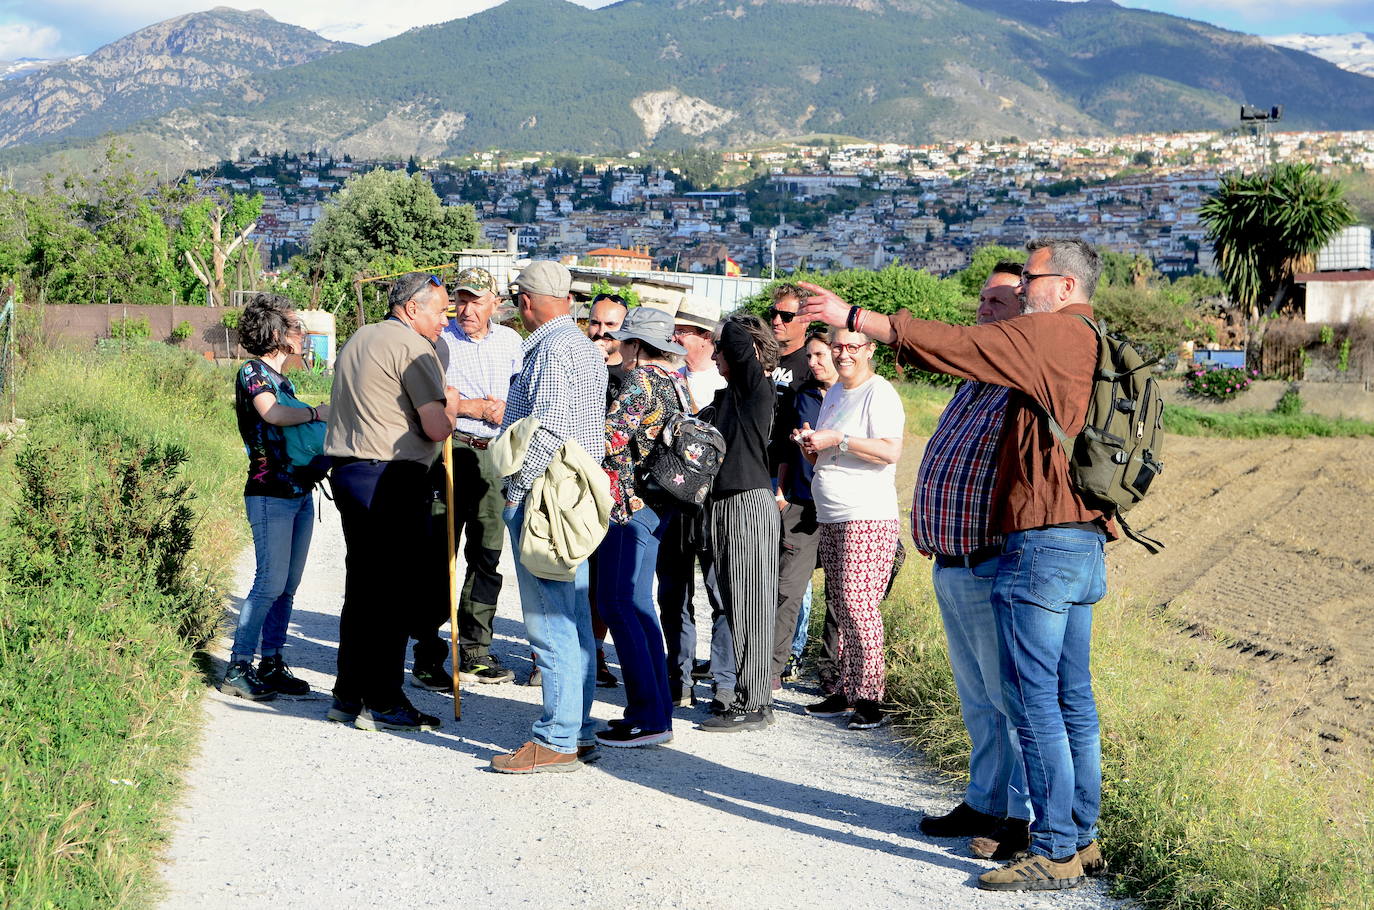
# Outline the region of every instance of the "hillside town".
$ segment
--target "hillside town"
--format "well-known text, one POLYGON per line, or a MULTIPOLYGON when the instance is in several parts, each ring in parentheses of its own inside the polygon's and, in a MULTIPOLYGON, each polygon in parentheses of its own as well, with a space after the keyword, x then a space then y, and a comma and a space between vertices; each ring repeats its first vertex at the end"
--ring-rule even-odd
POLYGON ((337 159, 327 151, 276 154, 254 153, 195 176, 204 192, 260 193, 265 198, 257 235, 267 267, 279 266, 301 249, 329 199, 349 176, 379 167, 425 173, 446 205, 472 204, 490 244, 504 248, 511 227, 523 254, 588 259, 618 268, 653 267, 692 272, 768 275, 777 270, 877 267, 896 261, 942 275, 964 268, 976 247, 996 243, 1018 244, 1027 236, 1076 236, 1121 253, 1147 255, 1164 274, 1177 276, 1211 269, 1198 209, 1223 174, 1280 161, 1305 161, 1323 171, 1374 170, 1374 131, 1359 132, 1166 133, 1083 139, 968 141, 915 146, 818 140, 715 154, 710 180, 677 173, 662 162, 593 160, 483 152, 459 163, 337 159))

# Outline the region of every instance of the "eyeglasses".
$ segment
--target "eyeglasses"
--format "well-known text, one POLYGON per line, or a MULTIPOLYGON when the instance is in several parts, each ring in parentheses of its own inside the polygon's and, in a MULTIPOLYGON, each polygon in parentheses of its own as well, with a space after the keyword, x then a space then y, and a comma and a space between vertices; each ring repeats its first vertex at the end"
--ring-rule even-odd
POLYGON ((1032 273, 1024 271, 1021 273, 1019 283, 1028 285, 1035 280, 1046 277, 1071 277, 1061 273, 1032 273))
POLYGON ((852 356, 868 346, 869 342, 863 343, 834 343, 829 346, 834 355, 838 355, 842 353, 847 353, 852 356))
POLYGON ((784 324, 790 323, 797 317, 798 313, 794 311, 789 311, 781 310, 774 305, 766 311, 766 316, 770 320, 776 317, 781 319, 784 324))

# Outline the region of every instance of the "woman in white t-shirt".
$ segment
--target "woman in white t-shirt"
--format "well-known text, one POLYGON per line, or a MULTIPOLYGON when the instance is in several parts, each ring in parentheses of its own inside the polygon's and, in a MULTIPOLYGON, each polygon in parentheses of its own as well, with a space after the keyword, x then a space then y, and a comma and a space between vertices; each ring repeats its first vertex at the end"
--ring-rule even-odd
POLYGON ((814 717, 834 717, 851 714, 849 729, 871 729, 885 720, 881 707, 885 684, 884 639, 880 608, 899 541, 898 505, 895 484, 896 463, 901 454, 905 409, 894 387, 873 372, 874 343, 862 333, 839 330, 830 343, 840 380, 827 391, 814 429, 805 425, 792 436, 816 467, 812 487, 820 530, 820 559, 825 572, 827 607, 835 612, 842 633, 839 691, 805 710, 814 717))

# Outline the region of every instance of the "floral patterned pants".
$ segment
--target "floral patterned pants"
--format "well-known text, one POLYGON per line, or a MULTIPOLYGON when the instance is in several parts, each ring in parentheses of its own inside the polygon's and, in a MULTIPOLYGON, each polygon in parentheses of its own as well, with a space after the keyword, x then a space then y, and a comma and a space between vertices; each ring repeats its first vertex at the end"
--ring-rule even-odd
POLYGON ((819 550, 825 577, 827 609, 834 611, 840 628, 841 642, 839 691, 853 704, 859 700, 882 701, 885 688, 884 632, 880 606, 893 563, 899 536, 899 522, 895 519, 883 520, 862 520, 821 524, 819 550))

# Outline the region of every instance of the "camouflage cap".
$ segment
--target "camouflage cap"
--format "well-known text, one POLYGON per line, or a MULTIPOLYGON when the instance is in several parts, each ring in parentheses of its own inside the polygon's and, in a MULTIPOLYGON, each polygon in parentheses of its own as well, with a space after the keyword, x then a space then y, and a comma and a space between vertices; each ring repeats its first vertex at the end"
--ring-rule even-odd
POLYGON ((455 295, 465 291, 478 296, 488 293, 497 294, 497 284, 494 278, 488 270, 478 267, 471 267, 461 270, 457 275, 453 284, 453 291, 455 295))

